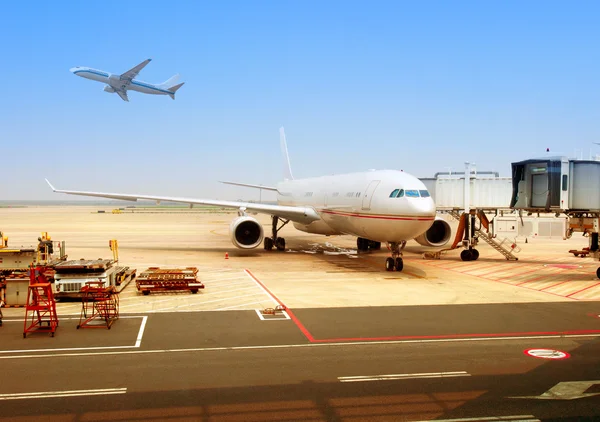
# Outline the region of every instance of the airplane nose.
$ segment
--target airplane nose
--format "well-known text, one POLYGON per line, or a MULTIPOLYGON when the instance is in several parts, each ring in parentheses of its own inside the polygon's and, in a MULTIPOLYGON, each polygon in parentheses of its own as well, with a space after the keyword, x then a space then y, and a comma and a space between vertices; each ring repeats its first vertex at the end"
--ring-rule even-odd
POLYGON ((80 68, 78 67, 73 67, 69 69, 70 72, 75 73, 75 71, 76 71, 80 68))

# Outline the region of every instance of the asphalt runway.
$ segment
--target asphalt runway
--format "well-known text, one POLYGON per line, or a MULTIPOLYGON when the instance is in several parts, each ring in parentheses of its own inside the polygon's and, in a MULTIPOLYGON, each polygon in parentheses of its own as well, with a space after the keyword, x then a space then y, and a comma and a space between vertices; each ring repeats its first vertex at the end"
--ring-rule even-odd
POLYGON ((281 315, 275 320, 262 320, 255 311, 167 313, 138 316, 128 315, 113 324, 112 329, 75 329, 78 319, 64 319, 54 338, 39 332, 22 339, 22 321, 10 319, 4 324, 0 358, 4 382, 0 384, 0 420, 78 420, 82 421, 147 420, 406 420, 485 418, 530 419, 591 418, 600 415, 600 308, 597 302, 560 303, 371 308, 309 309, 289 310, 289 319, 281 315), (529 349, 547 349, 564 352, 564 358, 545 359, 525 354, 529 349))

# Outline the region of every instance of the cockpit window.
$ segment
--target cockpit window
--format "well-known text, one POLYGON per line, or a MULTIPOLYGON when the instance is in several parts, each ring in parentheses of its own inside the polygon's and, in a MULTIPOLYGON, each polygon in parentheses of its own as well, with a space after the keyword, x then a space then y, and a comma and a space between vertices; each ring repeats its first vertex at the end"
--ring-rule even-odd
POLYGON ((389 197, 392 198, 400 198, 404 196, 404 189, 395 189, 390 195, 389 197))
POLYGON ((419 191, 417 190, 407 190, 405 191, 406 197, 419 197, 419 191))
POLYGON ((429 197, 430 197, 430 193, 426 190, 419 190, 420 196, 424 198, 429 197))

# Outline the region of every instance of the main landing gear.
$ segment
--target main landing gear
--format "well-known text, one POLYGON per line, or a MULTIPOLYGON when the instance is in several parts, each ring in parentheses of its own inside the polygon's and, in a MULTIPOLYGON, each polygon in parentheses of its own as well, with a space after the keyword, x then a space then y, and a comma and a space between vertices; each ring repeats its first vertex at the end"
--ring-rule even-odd
POLYGON ((462 261, 474 261, 478 259, 479 257, 479 253, 477 249, 469 248, 471 249, 466 249, 461 252, 460 256, 462 261))
POLYGON ((282 229, 289 221, 280 218, 276 216, 272 216, 272 237, 265 237, 264 242, 264 250, 271 250, 276 246, 277 250, 284 251, 285 249, 285 239, 277 236, 278 231, 282 229), (278 227, 280 220, 282 224, 278 227))
POLYGON ((402 271, 403 267, 402 250, 406 246, 406 241, 399 242, 401 243, 395 242, 391 242, 387 245, 391 251, 392 256, 387 258, 385 265, 387 271, 402 271))

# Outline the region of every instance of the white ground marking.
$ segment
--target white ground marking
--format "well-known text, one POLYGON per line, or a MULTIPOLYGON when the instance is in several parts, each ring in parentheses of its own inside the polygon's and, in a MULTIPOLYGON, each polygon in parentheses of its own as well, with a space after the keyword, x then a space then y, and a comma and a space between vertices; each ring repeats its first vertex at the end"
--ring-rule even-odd
POLYGON ((220 311, 229 309, 240 308, 238 307, 253 305, 263 303, 259 301, 254 301, 256 302, 251 302, 242 304, 234 305, 226 307, 215 309, 218 311, 220 311))
POLYGON ((283 318, 265 318, 262 313, 259 309, 257 309, 255 310, 260 319, 266 321, 286 320, 290 320, 291 319, 289 315, 286 311, 281 311, 281 314, 285 317, 283 318))
POLYGON ((377 381, 412 379, 436 378, 459 377, 472 376, 465 371, 455 371, 453 372, 444 372, 424 373, 402 374, 373 375, 371 376, 356 376, 338 377, 339 382, 354 382, 377 381))
POLYGON ((76 390, 41 392, 22 393, 6 394, 0 394, 0 400, 36 399, 49 398, 66 397, 89 396, 123 394, 127 393, 127 388, 113 388, 109 389, 76 390))
POLYGON ((600 393, 586 393, 587 390, 593 386, 600 384, 600 380, 594 381, 576 381, 560 382, 539 396, 526 396, 508 397, 511 398, 537 399, 556 400, 570 400, 600 395, 600 393))
MULTIPOLYGON (((148 316, 122 316, 121 319, 134 318, 141 318, 142 320, 135 344, 131 346, 105 346, 89 347, 67 348, 45 349, 7 350, 0 350, 0 354, 17 353, 47 352, 83 351, 86 350, 114 350, 123 349, 140 348, 148 316)), ((63 319, 79 319, 77 318, 60 318, 63 319)), ((6 322, 13 322, 17 320, 9 320, 6 322)), ((22 319, 17 321, 22 322, 22 319)))
MULTIPOLYGON (((95 356, 147 354, 186 353, 201 352, 232 351, 283 349, 308 348, 352 346, 390 345, 409 344, 463 342, 494 341, 521 340, 525 339, 532 340, 546 340, 550 338, 583 338, 600 337, 600 334, 588 334, 586 335, 566 335, 544 336, 520 337, 504 337, 445 339, 428 339, 385 341, 357 342, 323 343, 315 343, 280 345, 244 346, 216 347, 206 348, 170 349, 140 350, 75 353, 66 353, 8 356, 0 356, 0 359, 19 359, 42 358, 95 356)), ((51 349, 43 351, 53 351, 51 349)), ((118 346, 114 348, 122 348, 118 346)))

